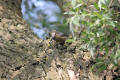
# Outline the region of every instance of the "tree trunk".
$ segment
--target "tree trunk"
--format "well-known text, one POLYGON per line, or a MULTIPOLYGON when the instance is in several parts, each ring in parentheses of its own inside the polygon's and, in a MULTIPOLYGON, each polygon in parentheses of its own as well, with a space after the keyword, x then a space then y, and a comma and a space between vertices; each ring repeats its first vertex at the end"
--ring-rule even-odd
POLYGON ((42 43, 42 39, 41 41, 38 37, 37 38, 31 30, 30 28, 25 22, 22 18, 21 11, 21 7, 20 9, 21 4, 21 0, 0 0, 0 80, 34 80, 36 79, 43 80, 45 79, 41 79, 45 76, 44 66, 43 68, 42 62, 40 64, 40 59, 42 60, 42 57, 44 57, 44 47, 42 46, 46 45, 42 43), (41 58, 39 58, 40 56, 41 58))
MULTIPOLYGON (((49 48, 48 43, 49 40, 43 41, 37 37, 23 19, 21 13, 21 0, 0 0, 0 80, 47 80, 52 79, 58 80, 61 78, 58 72, 53 68, 51 68, 51 64, 55 65, 56 63, 55 64, 54 53, 59 53, 53 49, 49 48), (52 72, 48 71, 49 67, 52 72)), ((68 76, 66 74, 66 76, 64 75, 65 80, 67 80, 68 76)), ((55 67, 56 69, 56 66, 55 67)))
POLYGON ((87 68, 89 64, 90 63, 87 56, 90 56, 89 53, 84 53, 79 50, 81 46, 79 45, 81 44, 79 41, 67 46, 57 45, 57 46, 53 44, 51 46, 49 43, 50 39, 43 41, 37 37, 23 19, 21 14, 21 10, 20 5, 21 7, 21 0, 0 0, 0 80, 70 80, 79 80, 78 77, 78 72, 80 80, 93 80, 87 75, 91 75, 97 78, 94 80, 100 80, 100 78, 99 77, 92 74, 87 68), (86 56, 88 59, 84 59, 86 56), (80 75, 81 71, 83 73, 80 75))

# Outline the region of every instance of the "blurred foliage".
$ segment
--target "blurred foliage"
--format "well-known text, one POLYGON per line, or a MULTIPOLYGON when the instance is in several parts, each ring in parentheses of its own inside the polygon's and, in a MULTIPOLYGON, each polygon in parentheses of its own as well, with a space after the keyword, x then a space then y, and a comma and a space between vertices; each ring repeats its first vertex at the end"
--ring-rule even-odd
POLYGON ((82 40, 84 44, 87 44, 87 48, 90 52, 92 57, 94 57, 94 55, 99 54, 103 52, 103 56, 102 58, 100 57, 96 58, 96 64, 94 64, 93 69, 95 69, 95 68, 99 71, 104 71, 102 70, 106 69, 109 64, 114 64, 114 66, 119 65, 120 65, 119 60, 120 62, 120 6, 119 8, 120 2, 119 4, 118 0, 99 0, 92 3, 89 2, 89 0, 71 0, 73 1, 69 2, 63 6, 68 10, 66 10, 65 15, 68 15, 68 19, 67 20, 71 31, 73 36, 76 37, 76 33, 79 34, 80 39, 82 40), (117 5, 116 3, 117 1, 117 5))
POLYGON ((62 5, 62 1, 61 3, 60 0, 22 0, 22 6, 21 4, 22 12, 23 16, 26 21, 30 26, 34 33, 38 35, 38 37, 40 37, 42 39, 46 39, 46 37, 48 37, 50 32, 52 32, 53 30, 57 30, 56 31, 61 33, 68 34, 70 33, 68 25, 67 25, 65 20, 64 19, 63 14, 62 16, 61 9, 58 7, 62 5), (57 5, 58 3, 59 5, 59 6, 57 5))

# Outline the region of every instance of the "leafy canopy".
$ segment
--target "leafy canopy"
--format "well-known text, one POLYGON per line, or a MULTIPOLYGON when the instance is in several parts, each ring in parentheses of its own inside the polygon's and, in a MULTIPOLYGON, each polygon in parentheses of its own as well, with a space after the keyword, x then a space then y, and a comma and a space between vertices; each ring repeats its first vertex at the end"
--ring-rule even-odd
MULTIPOLYGON (((120 11, 119 11, 114 8, 113 9, 114 4, 115 3, 110 1, 112 0, 99 0, 95 2, 92 3, 87 0, 73 0, 70 2, 65 6, 67 9, 65 13, 66 14, 69 16, 68 20, 67 20, 70 25, 70 29, 74 37, 76 36, 75 33, 79 33, 81 34, 80 38, 84 43, 88 45, 87 48, 90 52, 92 57, 94 57, 94 54, 98 52, 104 52, 104 57, 96 60, 96 64, 93 66, 96 67, 99 65, 103 67, 100 68, 100 71, 106 69, 106 66, 111 63, 115 65, 120 65, 120 64, 117 63, 120 61, 120 24, 119 20, 120 22, 119 16, 120 18, 120 11), (105 60, 108 59, 110 60, 105 60)), ((119 8, 120 8, 119 6, 115 5, 116 6, 119 8)))

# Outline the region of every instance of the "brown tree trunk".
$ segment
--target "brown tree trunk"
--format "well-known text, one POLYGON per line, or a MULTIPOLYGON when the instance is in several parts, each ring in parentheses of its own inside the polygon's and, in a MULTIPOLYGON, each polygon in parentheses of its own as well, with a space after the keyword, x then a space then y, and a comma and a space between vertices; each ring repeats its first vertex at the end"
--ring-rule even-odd
POLYGON ((39 39, 39 38, 34 35, 30 28, 25 22, 22 18, 21 11, 21 0, 0 0, 0 80, 36 80, 34 79, 44 80, 42 79, 45 75, 45 74, 42 63, 41 64, 39 58, 36 57, 41 57, 41 58, 45 55, 43 55, 44 51, 43 45, 41 42, 43 41, 39 39), (43 56, 40 56, 37 54, 42 54, 43 56))
POLYGON ((37 37, 23 19, 21 13, 21 7, 20 9, 21 4, 21 0, 0 0, 0 80, 70 80, 78 80, 78 73, 82 75, 80 75, 79 76, 80 80, 93 80, 88 77, 88 74, 93 76, 96 77, 96 80, 99 80, 99 77, 96 76, 89 72, 88 73, 89 69, 87 69, 88 63, 91 63, 87 61, 85 61, 84 57, 90 56, 89 53, 84 53, 79 50, 81 46, 80 45, 79 41, 74 43, 73 43, 67 47, 65 46, 60 46, 50 45, 49 43, 50 39, 43 41, 37 37), (80 69, 81 65, 83 67, 80 69), (84 55, 83 57, 81 56, 84 55))
MULTIPOLYGON (((60 74, 55 70, 57 69, 51 68, 51 66, 52 63, 55 68, 56 68, 55 64, 54 53, 56 54, 58 53, 57 49, 56 52, 54 49, 50 49, 48 45, 49 45, 48 42, 50 40, 43 41, 37 37, 23 19, 21 13, 21 0, 0 0, 0 80, 47 80, 52 79, 57 80, 61 79, 61 78, 60 74), (52 72, 49 71, 49 67, 50 69, 52 72)), ((66 76, 64 75, 65 80, 67 80, 68 76, 66 74, 66 76)), ((63 79, 63 76, 62 77, 63 79)))

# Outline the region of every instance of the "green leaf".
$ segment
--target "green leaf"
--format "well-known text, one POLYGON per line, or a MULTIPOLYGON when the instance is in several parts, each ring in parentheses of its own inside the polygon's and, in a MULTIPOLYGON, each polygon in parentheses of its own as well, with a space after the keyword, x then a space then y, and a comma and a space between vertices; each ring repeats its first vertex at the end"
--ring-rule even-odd
POLYGON ((71 4, 73 8, 74 7, 76 6, 76 0, 72 0, 71 4))
POLYGON ((84 4, 79 4, 75 6, 74 9, 78 8, 84 4))
POLYGON ((98 7, 101 9, 106 7, 105 4, 106 4, 106 0, 99 0, 98 3, 98 7))
POLYGON ((71 43, 75 40, 73 39, 68 39, 64 42, 67 43, 71 43))
POLYGON ((93 69, 91 70, 98 69, 96 70, 100 72, 106 69, 108 67, 103 63, 105 62, 98 62, 94 64, 91 69, 93 69))
POLYGON ((72 15, 76 13, 72 11, 71 11, 63 13, 66 14, 72 15))
POLYGON ((98 5, 95 1, 94 6, 96 9, 99 9, 98 5))
POLYGON ((108 24, 115 28, 116 26, 113 21, 110 21, 110 24, 108 24))

